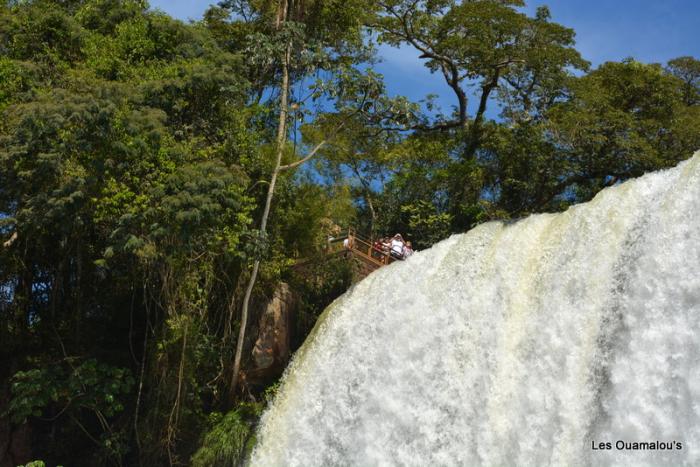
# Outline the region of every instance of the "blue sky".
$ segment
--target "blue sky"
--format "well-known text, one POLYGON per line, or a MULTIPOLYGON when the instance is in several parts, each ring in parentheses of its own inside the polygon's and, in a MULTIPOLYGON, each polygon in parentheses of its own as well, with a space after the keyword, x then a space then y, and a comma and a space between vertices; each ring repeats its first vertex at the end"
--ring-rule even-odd
MULTIPOLYGON (((535 0, 527 2, 527 11, 533 13, 538 5, 548 5, 554 21, 576 30, 577 48, 581 54, 595 66, 610 60, 621 60, 629 56, 643 62, 665 62, 672 58, 684 55, 690 55, 700 58, 700 0, 535 0)), ((418 54, 408 48, 397 49, 383 48, 379 50, 385 60, 376 69, 384 74, 390 94, 403 94, 416 101, 430 93, 438 94, 447 100, 439 99, 443 104, 451 104, 450 92, 440 77, 432 75, 423 67, 417 58, 418 54)), ((208 5, 215 2, 205 1, 167 0, 151 0, 151 5, 183 20, 199 19, 208 5)))

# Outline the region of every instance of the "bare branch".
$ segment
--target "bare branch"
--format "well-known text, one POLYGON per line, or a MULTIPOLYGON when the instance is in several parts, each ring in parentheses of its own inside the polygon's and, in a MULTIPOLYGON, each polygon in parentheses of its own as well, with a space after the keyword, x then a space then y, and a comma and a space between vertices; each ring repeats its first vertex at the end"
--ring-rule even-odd
POLYGON ((409 13, 415 6, 417 2, 414 2, 403 14, 399 14, 393 7, 383 4, 382 5, 389 13, 401 23, 402 31, 392 30, 381 27, 386 31, 399 37, 411 45, 423 54, 419 58, 426 59, 430 59, 439 62, 440 69, 448 86, 454 91, 458 101, 459 116, 458 121, 454 123, 436 125, 435 127, 413 128, 427 131, 451 128, 465 125, 467 121, 467 110, 468 100, 465 91, 461 88, 460 84, 463 78, 459 73, 459 68, 453 59, 435 51, 435 47, 427 40, 418 36, 413 27, 413 25, 409 17, 409 13))
POLYGON ((12 235, 7 241, 3 243, 3 247, 7 248, 9 247, 17 240, 18 236, 17 232, 15 231, 12 235))
POLYGON ((317 153, 327 142, 335 137, 345 124, 345 121, 338 126, 330 137, 325 139, 320 142, 310 151, 308 155, 292 163, 286 165, 282 165, 279 167, 279 171, 287 170, 295 168, 303 164, 314 157, 317 153))

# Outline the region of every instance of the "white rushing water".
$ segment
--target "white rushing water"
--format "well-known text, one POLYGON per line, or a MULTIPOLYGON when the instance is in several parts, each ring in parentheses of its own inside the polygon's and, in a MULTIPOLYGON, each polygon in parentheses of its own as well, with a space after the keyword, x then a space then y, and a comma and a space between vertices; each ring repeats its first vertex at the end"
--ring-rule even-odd
POLYGON ((559 214, 536 215, 511 224, 489 223, 446 240, 402 263, 379 269, 336 301, 288 369, 276 400, 263 417, 251 463, 256 466, 320 466, 463 465, 467 466, 700 465, 700 153, 677 167, 606 189, 591 201, 559 214), (634 449, 635 443, 651 443, 634 449))

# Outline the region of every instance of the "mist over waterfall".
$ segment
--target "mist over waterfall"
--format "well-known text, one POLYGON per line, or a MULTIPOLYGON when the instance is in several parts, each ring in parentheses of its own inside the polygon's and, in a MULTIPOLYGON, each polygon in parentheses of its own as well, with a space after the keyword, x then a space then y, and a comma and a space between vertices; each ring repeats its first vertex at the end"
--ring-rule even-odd
POLYGON ((559 214, 535 215, 513 223, 488 222, 463 235, 456 235, 402 262, 380 269, 355 286, 330 307, 286 373, 277 398, 263 417, 251 463, 260 466, 402 465, 533 466, 622 465, 700 465, 700 157, 700 153, 673 169, 648 175, 602 191, 591 201, 559 214), (630 448, 617 449, 620 440, 630 448))

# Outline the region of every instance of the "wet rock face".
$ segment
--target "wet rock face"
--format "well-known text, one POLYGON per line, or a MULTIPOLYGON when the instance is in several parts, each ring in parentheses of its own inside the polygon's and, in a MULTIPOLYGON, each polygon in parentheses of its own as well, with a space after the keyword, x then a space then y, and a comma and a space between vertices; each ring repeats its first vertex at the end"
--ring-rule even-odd
POLYGON ((270 378, 278 376, 284 368, 290 356, 290 337, 292 317, 298 299, 287 283, 280 283, 277 287, 272 298, 261 314, 258 337, 252 352, 254 365, 253 372, 258 378, 270 378))

